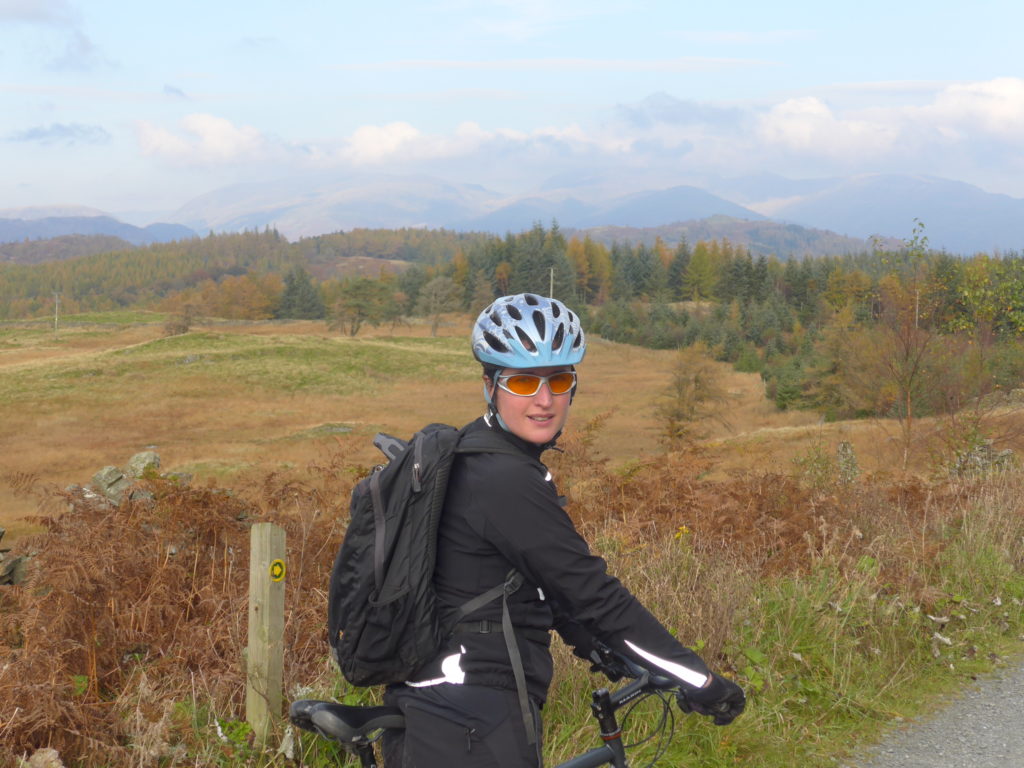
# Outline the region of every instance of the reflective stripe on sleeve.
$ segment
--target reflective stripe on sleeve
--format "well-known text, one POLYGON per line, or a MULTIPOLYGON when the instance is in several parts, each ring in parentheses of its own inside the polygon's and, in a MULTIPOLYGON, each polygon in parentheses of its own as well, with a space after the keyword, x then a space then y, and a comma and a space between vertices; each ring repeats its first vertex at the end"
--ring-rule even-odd
POLYGON ((627 639, 626 644, 638 655, 677 678, 697 688, 703 687, 709 678, 704 674, 688 668, 676 662, 660 658, 636 645, 627 639))

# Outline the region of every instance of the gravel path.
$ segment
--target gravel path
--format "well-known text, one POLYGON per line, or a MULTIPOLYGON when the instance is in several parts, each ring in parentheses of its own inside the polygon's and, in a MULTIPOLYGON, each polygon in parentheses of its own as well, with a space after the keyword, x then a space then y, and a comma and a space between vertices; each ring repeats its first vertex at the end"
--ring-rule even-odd
POLYGON ((1024 661, 1019 659, 991 676, 974 683, 939 713, 904 725, 871 750, 861 761, 847 764, 847 768, 1012 768, 1024 766, 1024 661))

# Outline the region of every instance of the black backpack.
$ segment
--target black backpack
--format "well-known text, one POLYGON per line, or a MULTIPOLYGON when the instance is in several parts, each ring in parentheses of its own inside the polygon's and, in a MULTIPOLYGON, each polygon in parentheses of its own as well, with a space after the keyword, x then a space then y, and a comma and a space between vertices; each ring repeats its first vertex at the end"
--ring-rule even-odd
MULTIPOLYGON (((390 459, 357 484, 352 494, 349 525, 333 567, 329 587, 328 620, 329 641, 335 658, 348 682, 361 686, 395 683, 410 679, 415 672, 434 659, 461 618, 500 597, 506 598, 520 586, 523 578, 513 570, 506 582, 467 602, 448 621, 442 622, 433 582, 438 527, 452 464, 457 452, 515 452, 498 440, 475 440, 477 447, 459 447, 462 432, 444 424, 430 424, 415 434, 409 442, 379 433, 374 442, 390 459)), ((508 638, 513 632, 509 621, 508 638)))

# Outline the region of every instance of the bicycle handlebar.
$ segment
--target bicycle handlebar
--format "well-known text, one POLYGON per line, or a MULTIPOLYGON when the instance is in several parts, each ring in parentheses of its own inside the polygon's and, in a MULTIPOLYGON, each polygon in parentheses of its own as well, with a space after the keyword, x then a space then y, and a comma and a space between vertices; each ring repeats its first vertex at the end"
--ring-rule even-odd
POLYGON ((594 664, 593 669, 604 672, 613 681, 623 677, 631 678, 632 682, 610 693, 615 710, 644 693, 655 691, 673 691, 684 712, 692 711, 693 707, 689 702, 678 680, 657 674, 637 664, 627 657, 603 645, 598 645, 597 652, 602 659, 594 664))

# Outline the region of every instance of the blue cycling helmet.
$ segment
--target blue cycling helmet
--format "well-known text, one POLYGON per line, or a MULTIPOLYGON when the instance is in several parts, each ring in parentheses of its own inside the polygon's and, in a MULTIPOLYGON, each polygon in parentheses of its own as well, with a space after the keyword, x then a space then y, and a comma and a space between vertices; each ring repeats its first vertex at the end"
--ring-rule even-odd
POLYGON ((473 356, 484 365, 500 368, 526 368, 571 365, 581 362, 586 352, 585 337, 578 317, 559 300, 528 293, 522 293, 497 299, 478 316, 472 335, 473 356))

